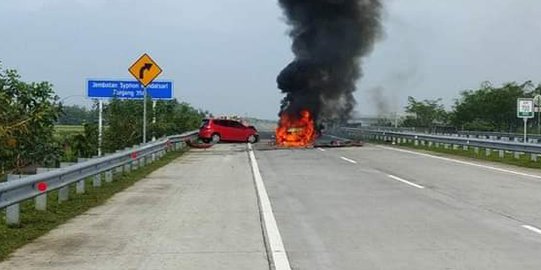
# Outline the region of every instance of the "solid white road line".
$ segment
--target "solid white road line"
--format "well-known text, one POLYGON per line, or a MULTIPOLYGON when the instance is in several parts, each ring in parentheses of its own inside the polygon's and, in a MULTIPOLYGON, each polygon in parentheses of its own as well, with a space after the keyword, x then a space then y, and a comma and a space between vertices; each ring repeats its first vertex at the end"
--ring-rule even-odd
POLYGON ((248 144, 250 160, 260 206, 260 210, 264 224, 264 228, 271 260, 273 265, 275 270, 291 270, 289 262, 283 243, 272 209, 272 207, 265 187, 263 181, 253 149, 251 144, 248 144))
POLYGON ((356 164, 358 163, 354 160, 344 157, 340 157, 341 159, 354 164, 356 164))
POLYGON ((425 187, 411 182, 403 179, 399 177, 393 175, 389 175, 387 176, 393 179, 409 185, 420 189, 424 189, 425 187))
POLYGON ((407 150, 394 148, 390 147, 380 146, 375 146, 384 149, 395 151, 417 155, 431 158, 443 160, 456 163, 492 170, 521 176, 529 177, 539 179, 541 179, 541 176, 537 175, 529 174, 511 170, 500 168, 470 162, 458 160, 444 157, 436 156, 428 154, 411 151, 407 150))
POLYGON ((323 152, 327 151, 325 149, 321 148, 317 148, 319 151, 323 152))
POLYGON ((533 232, 538 233, 536 234, 541 234, 541 229, 528 225, 522 225, 522 227, 533 232))

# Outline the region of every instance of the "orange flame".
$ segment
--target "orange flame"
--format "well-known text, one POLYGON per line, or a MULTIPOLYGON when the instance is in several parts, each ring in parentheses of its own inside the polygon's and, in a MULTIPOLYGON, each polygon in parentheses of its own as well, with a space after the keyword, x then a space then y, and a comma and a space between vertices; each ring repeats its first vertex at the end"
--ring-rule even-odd
POLYGON ((299 116, 282 113, 276 131, 276 143, 278 146, 289 147, 304 147, 312 145, 316 138, 316 133, 314 121, 310 111, 306 110, 302 110, 299 116))

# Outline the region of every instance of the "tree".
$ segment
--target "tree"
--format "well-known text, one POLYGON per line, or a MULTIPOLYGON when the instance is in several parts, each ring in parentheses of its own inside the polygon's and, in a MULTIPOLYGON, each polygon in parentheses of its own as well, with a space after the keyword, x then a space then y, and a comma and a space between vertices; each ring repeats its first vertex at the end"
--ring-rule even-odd
POLYGON ((64 150, 62 161, 69 162, 76 162, 78 158, 90 158, 98 154, 98 126, 95 124, 86 123, 83 125, 84 129, 83 133, 69 134, 66 135, 61 139, 64 150))
POLYGON ((61 147, 53 140, 54 124, 62 111, 58 102, 59 98, 55 95, 51 84, 46 82, 36 83, 26 83, 21 81, 18 73, 14 70, 4 70, 0 68, 0 164, 3 172, 10 169, 19 172, 23 168, 32 164, 48 164, 55 163, 60 155, 61 147))
POLYGON ((504 84, 500 87, 495 87, 487 82, 483 83, 479 89, 463 91, 459 99, 456 100, 450 119, 452 124, 461 129, 472 130, 495 131, 514 131, 522 125, 522 120, 516 117, 516 99, 522 97, 532 97, 536 90, 530 80, 520 85, 514 82, 504 84))
POLYGON ((73 105, 71 106, 63 106, 62 108, 63 112, 58 119, 57 124, 64 125, 82 125, 85 123, 93 123, 97 121, 97 111, 94 109, 88 109, 82 106, 73 105))
POLYGON ((440 103, 442 99, 417 101, 416 99, 410 96, 408 99, 408 104, 405 108, 407 113, 409 114, 404 121, 404 126, 413 127, 429 128, 433 128, 437 124, 445 124, 447 121, 447 113, 444 108, 444 106, 440 103))
MULTIPOLYGON (((143 123, 142 119, 143 109, 143 105, 142 101, 130 100, 112 100, 105 108, 105 115, 108 126, 105 133, 104 140, 104 150, 111 151, 131 146, 142 142, 142 129, 143 123)), ((156 108, 156 124, 152 123, 153 116, 152 109, 148 109, 147 120, 147 140, 154 136, 158 138, 169 135, 179 134, 191 130, 198 128, 204 115, 204 113, 195 109, 186 103, 180 103, 175 99, 170 101, 157 101, 156 108)), ((152 108, 152 103, 149 99, 147 106, 148 108, 152 108)))

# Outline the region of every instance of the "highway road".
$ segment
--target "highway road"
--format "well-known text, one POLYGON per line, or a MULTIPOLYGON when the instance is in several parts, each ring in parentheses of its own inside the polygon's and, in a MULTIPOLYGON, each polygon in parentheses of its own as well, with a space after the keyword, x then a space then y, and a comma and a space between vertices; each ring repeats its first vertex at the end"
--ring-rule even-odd
POLYGON ((269 269, 269 258, 285 259, 292 270, 311 269, 541 269, 541 196, 541 172, 485 162, 436 156, 407 150, 371 145, 359 148, 272 149, 264 141, 253 146, 254 152, 248 151, 246 145, 222 144, 207 150, 195 150, 156 172, 106 203, 71 221, 16 252, 12 258, 0 264, 1 269, 269 269), (281 244, 286 253, 280 254, 281 244), (267 196, 270 204, 263 203, 267 196))
POLYGON ((337 148, 297 150, 262 151, 256 152, 261 174, 267 189, 292 269, 541 269, 541 232, 535 228, 541 228, 541 174, 536 171, 452 160, 376 146, 366 146, 362 148, 337 148))

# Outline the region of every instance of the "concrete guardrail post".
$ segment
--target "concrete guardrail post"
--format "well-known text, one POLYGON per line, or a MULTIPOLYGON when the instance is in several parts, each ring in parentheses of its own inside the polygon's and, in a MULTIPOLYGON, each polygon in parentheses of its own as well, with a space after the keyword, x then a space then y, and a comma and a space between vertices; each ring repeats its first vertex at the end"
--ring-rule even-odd
MULTIPOLYGON (((87 179, 80 179, 76 184, 76 193, 79 194, 84 194, 85 192, 85 180, 87 179)), ((77 162, 79 163, 84 162, 90 159, 86 158, 78 158, 77 162)))
POLYGON ((133 170, 137 170, 138 168, 138 160, 137 158, 131 161, 131 169, 133 170))
POLYGON ((459 149, 459 145, 453 144, 452 147, 453 150, 458 150, 459 149))
MULTIPOLYGON (((16 226, 20 225, 20 205, 21 204, 17 203, 6 207, 6 224, 9 226, 16 226)), ((7 180, 8 182, 21 180, 20 179, 24 177, 21 175, 7 175, 7 180)))
POLYGON ((144 157, 142 157, 138 159, 138 167, 141 168, 145 166, 145 160, 146 158, 144 157))
POLYGON ((105 176, 105 180, 107 183, 111 183, 113 180, 113 170, 108 170, 110 171, 106 171, 104 174, 105 176))
MULTIPOLYGON (((68 200, 69 198, 69 185, 68 185, 61 187, 58 191, 58 202, 61 203, 68 200)), ((68 167, 76 163, 66 162, 61 162, 60 164, 60 168, 63 168, 68 167)))
MULTIPOLYGON (((113 178, 115 174, 122 174, 123 170, 123 167, 125 166, 121 165, 116 167, 113 169, 113 178)), ((114 153, 117 154, 119 153, 122 152, 122 150, 118 150, 114 153)))
POLYGON ((519 152, 514 152, 514 158, 516 159, 520 159, 520 157, 521 153, 519 152))
POLYGON ((479 147, 474 147, 474 150, 475 154, 479 154, 479 147))
POLYGON ((97 174, 93 176, 93 187, 101 187, 101 174, 97 174))
POLYGON ((537 154, 531 154, 531 161, 537 162, 538 156, 537 154))
POLYGON ((131 162, 129 162, 123 165, 123 172, 126 173, 130 173, 131 169, 131 162))
POLYGON ((485 153, 487 157, 491 155, 491 152, 492 150, 488 148, 486 148, 485 151, 487 153, 485 153))
POLYGON ((113 173, 113 177, 115 174, 119 175, 117 174, 122 174, 123 170, 123 166, 119 166, 115 167, 113 171, 112 171, 113 173))
POLYGON ((428 147, 433 147, 433 142, 431 141, 428 142, 428 147))
POLYGON ((504 158, 505 156, 505 151, 503 150, 499 150, 499 156, 500 158, 504 158))
POLYGON ((463 149, 464 151, 468 151, 468 146, 467 145, 463 145, 463 149))
MULTIPOLYGON (((39 211, 46 211, 47 209, 47 194, 45 191, 43 194, 36 196, 34 200, 35 202, 35 209, 39 211)), ((39 174, 44 173, 55 169, 57 168, 37 168, 36 170, 36 174, 39 174)))
POLYGON ((419 146, 419 140, 415 139, 414 144, 415 146, 419 146))

